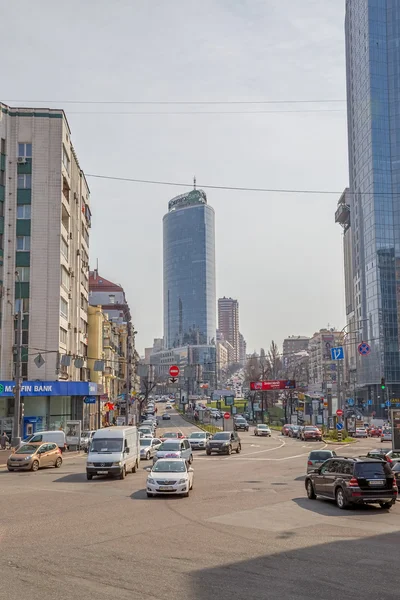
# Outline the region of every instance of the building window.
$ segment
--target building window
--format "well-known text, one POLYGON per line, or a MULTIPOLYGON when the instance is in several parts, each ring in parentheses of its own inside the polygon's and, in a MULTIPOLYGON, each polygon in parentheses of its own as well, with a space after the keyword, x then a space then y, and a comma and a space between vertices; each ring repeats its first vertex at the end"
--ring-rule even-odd
POLYGON ((109 297, 109 303, 111 304, 115 304, 115 296, 114 294, 110 294, 109 297))
POLYGON ((0 185, 5 185, 5 171, 1 170, 0 171, 0 185))
POLYGON ((60 315, 66 319, 68 319, 68 303, 65 299, 61 297, 60 300, 60 315))
POLYGON ((68 260, 69 252, 68 245, 66 241, 62 236, 61 238, 61 252, 64 257, 68 260))
POLYGON ((19 174, 17 178, 17 188, 20 189, 31 189, 32 186, 31 183, 32 176, 29 174, 19 174))
POLYGON ((30 236, 17 236, 17 251, 30 251, 30 236))
POLYGON ((31 219, 31 205, 17 205, 17 219, 23 219, 27 220, 31 219))
POLYGON ((29 282, 30 280, 30 267, 17 267, 16 270, 19 276, 19 281, 22 282, 29 282))
POLYGON ((66 267, 61 267, 61 283, 64 288, 68 291, 69 291, 70 285, 70 277, 69 272, 64 268, 66 267))
POLYGON ((67 342, 67 330, 63 329, 65 328, 60 327, 60 343, 65 344, 66 346, 67 342))
POLYGON ((28 314, 29 312, 29 298, 24 298, 22 299, 16 299, 15 302, 15 313, 17 314, 20 310, 21 300, 22 302, 22 310, 23 314, 28 314))
POLYGON ((68 174, 70 171, 70 160, 66 150, 64 146, 63 145, 62 156, 62 162, 68 174))
POLYGON ((32 144, 30 143, 19 143, 18 146, 18 157, 31 158, 32 156, 32 144))
POLYGON ((0 153, 2 154, 6 154, 6 140, 3 138, 1 138, 0 143, 0 153))
POLYGON ((80 305, 83 310, 87 311, 88 307, 88 302, 85 296, 81 293, 81 301, 80 305))

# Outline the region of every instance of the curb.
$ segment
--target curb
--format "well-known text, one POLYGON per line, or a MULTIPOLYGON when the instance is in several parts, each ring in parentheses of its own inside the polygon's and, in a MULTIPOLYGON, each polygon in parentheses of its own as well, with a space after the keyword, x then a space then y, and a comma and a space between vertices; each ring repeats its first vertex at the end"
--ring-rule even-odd
POLYGON ((347 445, 351 444, 358 443, 358 440, 354 439, 348 440, 350 441, 344 441, 340 442, 333 440, 329 440, 323 439, 323 442, 327 444, 328 445, 347 445))

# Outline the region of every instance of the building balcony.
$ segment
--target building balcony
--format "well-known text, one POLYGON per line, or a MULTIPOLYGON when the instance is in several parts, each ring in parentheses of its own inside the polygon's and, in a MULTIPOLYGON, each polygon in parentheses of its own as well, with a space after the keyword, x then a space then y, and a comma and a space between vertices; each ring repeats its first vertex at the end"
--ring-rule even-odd
POLYGON ((343 203, 340 203, 335 213, 335 222, 340 224, 340 225, 346 229, 350 226, 350 208, 347 204, 343 203))

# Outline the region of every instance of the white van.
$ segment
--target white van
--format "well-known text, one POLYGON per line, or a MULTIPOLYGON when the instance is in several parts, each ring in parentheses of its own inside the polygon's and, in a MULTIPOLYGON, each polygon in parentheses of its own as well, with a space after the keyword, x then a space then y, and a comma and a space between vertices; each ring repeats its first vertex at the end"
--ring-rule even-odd
POLYGON ((97 430, 92 438, 87 458, 86 471, 88 480, 92 479, 94 475, 118 475, 120 479, 124 479, 128 471, 136 472, 139 466, 140 458, 140 441, 137 427, 115 426, 97 430))
POLYGON ((58 430, 54 431, 43 431, 32 434, 28 436, 24 439, 22 443, 30 442, 34 443, 35 442, 40 443, 49 442, 56 443, 62 452, 67 449, 66 438, 64 431, 58 430))

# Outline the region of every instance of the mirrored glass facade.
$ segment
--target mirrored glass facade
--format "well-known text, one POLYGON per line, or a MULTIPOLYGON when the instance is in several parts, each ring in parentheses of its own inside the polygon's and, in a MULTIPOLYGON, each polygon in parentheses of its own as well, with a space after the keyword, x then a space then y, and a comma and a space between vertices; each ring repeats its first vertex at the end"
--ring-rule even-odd
POLYGON ((373 399, 374 406, 381 408, 382 401, 400 394, 399 326, 400 320, 400 0, 346 0, 346 41, 350 199, 350 212, 352 240, 354 297, 356 332, 348 337, 355 346, 363 339, 371 345, 371 353, 367 356, 357 355, 357 387, 364 388, 366 397, 373 399), (386 399, 380 392, 380 381, 383 376, 389 385, 386 399))
POLYGON ((214 210, 207 204, 206 195, 201 189, 193 191, 173 199, 169 203, 169 212, 164 216, 163 223, 164 306, 164 338, 165 348, 176 348, 187 345, 198 345, 215 344, 216 332, 216 294, 215 271, 215 219, 214 210))

